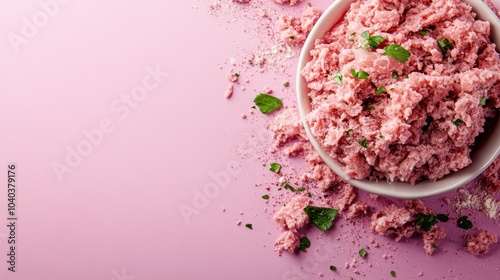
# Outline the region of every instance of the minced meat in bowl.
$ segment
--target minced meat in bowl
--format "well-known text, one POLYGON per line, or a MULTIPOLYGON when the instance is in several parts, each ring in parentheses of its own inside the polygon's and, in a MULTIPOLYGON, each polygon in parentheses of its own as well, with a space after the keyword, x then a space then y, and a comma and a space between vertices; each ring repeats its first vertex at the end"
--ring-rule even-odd
POLYGON ((496 121, 495 115, 500 103, 500 58, 492 42, 499 42, 500 23, 494 13, 481 1, 437 0, 431 1, 337 0, 325 12, 315 25, 302 50, 297 75, 297 88, 299 107, 308 138, 325 161, 336 173, 356 186, 374 193, 403 198, 424 197, 444 192, 466 184, 484 170, 499 155, 500 125, 496 121), (490 124, 485 132, 487 119, 490 124))

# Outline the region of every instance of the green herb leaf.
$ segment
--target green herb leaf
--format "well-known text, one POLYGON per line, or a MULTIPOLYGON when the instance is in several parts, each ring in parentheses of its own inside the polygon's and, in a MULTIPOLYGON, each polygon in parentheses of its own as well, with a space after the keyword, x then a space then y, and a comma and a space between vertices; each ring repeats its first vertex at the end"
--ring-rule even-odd
POLYGON ((338 71, 336 75, 333 76, 333 79, 338 85, 343 86, 343 77, 340 71, 338 71))
POLYGON ((308 193, 308 197, 311 198, 312 198, 312 194, 310 193, 308 193))
POLYGON ((468 216, 462 216, 464 217, 460 217, 457 221, 457 226, 460 228, 465 229, 467 230, 472 228, 473 226, 472 222, 468 220, 468 216))
POLYGON ((293 35, 289 36, 289 38, 293 40, 294 38, 295 40, 295 36, 293 35))
POLYGON ((289 85, 290 85, 288 81, 284 83, 283 86, 285 87, 289 87, 289 85))
POLYGON ((443 222, 447 222, 449 221, 449 217, 447 215, 443 214, 439 214, 435 216, 437 217, 436 218, 440 221, 443 222))
POLYGON ((297 189, 296 188, 296 192, 301 192, 306 190, 306 188, 305 187, 301 187, 297 189))
POLYGON ((365 258, 367 255, 367 254, 366 250, 362 248, 359 252, 359 254, 361 258, 365 258))
POLYGON ((427 36, 425 35, 427 35, 431 32, 430 31, 426 29, 423 29, 417 32, 421 35, 427 36))
POLYGON ((480 101, 480 105, 485 106, 487 102, 487 100, 488 100, 486 96, 483 96, 481 100, 480 101))
POLYGON ((365 38, 365 39, 369 38, 369 31, 366 31, 362 32, 360 36, 363 38, 365 38))
POLYGON ((258 106, 260 111, 264 114, 267 114, 273 111, 281 108, 283 104, 281 100, 273 96, 261 93, 262 94, 257 95, 253 102, 254 102, 256 106, 258 106))
POLYGON ((338 214, 338 210, 330 208, 318 207, 312 206, 308 206, 304 208, 305 213, 307 214, 310 219, 311 222, 319 229, 323 231, 325 231, 331 228, 333 223, 332 223, 335 218, 338 214))
POLYGON ((366 140, 366 138, 364 139, 360 142, 360 145, 364 148, 368 148, 367 138, 366 140))
POLYGON ((241 76, 238 74, 240 73, 238 73, 233 74, 237 77, 241 76))
POLYGON ((270 168, 269 170, 275 173, 279 173, 279 172, 281 169, 281 165, 278 163, 274 163, 274 162, 270 164, 270 168))
POLYGON ((295 188, 292 186, 288 184, 287 183, 284 187, 284 188, 293 192, 295 192, 295 188))
POLYGON ((420 227, 420 228, 426 232, 429 232, 432 227, 437 224, 437 222, 434 214, 429 214, 429 215, 421 213, 418 213, 417 216, 417 220, 415 224, 415 225, 420 227))
POLYGON ((336 266, 331 265, 330 268, 331 271, 336 271, 337 270, 336 266))
POLYGON ((355 69, 351 69, 350 72, 354 78, 361 79, 367 79, 369 76, 370 75, 366 72, 362 70, 361 70, 358 72, 357 73, 355 69))
POLYGON ((454 120, 453 118, 453 122, 457 127, 463 124, 463 121, 461 119, 457 118, 455 118, 454 120))
POLYGON ((350 137, 350 133, 353 132, 353 129, 348 129, 346 132, 346 136, 349 137, 350 137))
POLYGON ((362 43, 366 50, 368 50, 367 45, 372 49, 374 49, 378 47, 380 43, 384 41, 384 38, 380 36, 370 36, 368 31, 364 31, 361 35, 362 39, 363 38, 367 40, 362 43))
POLYGON ((400 45, 398 44, 392 44, 388 46, 387 45, 384 49, 385 51, 384 55, 388 55, 391 56, 397 60, 402 63, 406 62, 411 55, 411 53, 400 45))
POLYGON ((300 243, 299 247, 300 251, 301 251, 305 252, 307 248, 309 248, 311 245, 311 243, 309 239, 305 236, 300 239, 300 243))
POLYGON ((376 91, 376 94, 379 95, 383 93, 384 92, 386 92, 386 90, 384 86, 379 87, 376 91))
POLYGON ((436 249, 437 248, 437 244, 435 243, 433 243, 432 246, 432 248, 436 249))
POLYGON ((445 54, 447 50, 450 50, 454 48, 454 45, 446 39, 439 39, 441 40, 437 40, 437 42, 443 54, 445 54))
POLYGON ((262 198, 266 200, 267 200, 271 197, 270 196, 266 194, 267 195, 263 195, 262 198))
POLYGON ((409 74, 405 74, 405 78, 408 79, 409 78, 409 74))
POLYGON ((396 277, 396 272, 395 271, 391 271, 390 273, 392 277, 396 277))
MULTIPOLYGON (((392 78, 397 79, 399 79, 399 76, 397 72, 395 70, 392 74, 392 78)), ((390 89, 393 90, 393 88, 390 89)))
POLYGON ((251 224, 246 224, 245 226, 250 229, 253 230, 253 225, 251 224))

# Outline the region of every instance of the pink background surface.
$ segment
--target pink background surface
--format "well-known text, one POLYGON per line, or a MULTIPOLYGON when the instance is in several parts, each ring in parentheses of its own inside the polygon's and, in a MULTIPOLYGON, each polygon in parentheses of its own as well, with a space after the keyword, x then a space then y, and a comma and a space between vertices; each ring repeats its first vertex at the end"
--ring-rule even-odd
MULTIPOLYGON (((215 15, 209 13, 210 0, 163 1, 157 0, 60 1, 52 17, 17 49, 8 40, 9 33, 22 34, 23 18, 30 18, 43 10, 38 1, 24 0, 1 0, 0 8, 0 105, 1 144, 0 149, 0 172, 7 174, 7 163, 18 163, 17 232, 17 273, 7 272, 7 196, 5 175, 0 200, 0 279, 144 280, 149 279, 316 279, 322 272, 325 279, 391 279, 389 271, 396 270, 399 279, 479 279, 500 279, 500 250, 497 245, 489 255, 478 258, 465 253, 459 243, 461 234, 450 224, 444 226, 450 231, 445 251, 430 257, 425 254, 419 239, 397 243, 390 239, 374 236, 367 228, 339 221, 334 230, 325 235, 311 228, 309 237, 314 243, 307 254, 277 256, 273 251, 273 242, 281 232, 272 219, 272 211, 279 208, 279 201, 265 202, 259 197, 266 191, 254 185, 274 179, 258 157, 267 151, 269 135, 265 127, 272 117, 250 114, 246 121, 239 116, 248 112, 256 93, 267 86, 275 89, 288 106, 294 104, 293 82, 289 89, 282 89, 282 81, 294 81, 296 56, 287 61, 280 71, 267 70, 263 75, 252 69, 233 68, 249 78, 246 90, 239 84, 232 99, 225 100, 223 94, 228 85, 226 74, 232 70, 228 62, 232 56, 240 60, 267 43, 255 14, 257 5, 275 17, 276 13, 298 14, 306 3, 294 8, 279 5, 270 0, 253 0, 253 6, 242 7, 227 0, 215 15), (161 79, 157 88, 146 92, 141 100, 125 101, 149 74, 148 67, 169 74, 161 79), (355 258, 360 247, 368 244, 367 237, 374 237, 383 247, 371 250, 368 259, 359 263, 360 275, 342 267, 355 258), (65 165, 68 150, 79 148, 87 154, 59 179, 53 169, 54 161, 65 165), (95 131, 104 120, 112 128, 88 148, 83 131, 95 131), (185 220, 178 209, 187 204, 197 212, 185 220), (199 192, 216 185, 207 200, 199 200, 199 192), (237 220, 254 224, 254 231, 235 224, 237 220), (332 263, 340 269, 334 273, 328 270, 332 263), (216 182, 223 174, 228 174, 226 182, 216 182), (385 254, 394 255, 387 260, 381 258, 385 254), (425 277, 416 277, 421 270, 425 277)), ((475 224, 498 234, 500 225, 479 214, 473 216, 475 224)), ((332 1, 308 1, 323 11, 332 1)), ((441 206, 440 197, 426 200, 438 212, 441 206)))

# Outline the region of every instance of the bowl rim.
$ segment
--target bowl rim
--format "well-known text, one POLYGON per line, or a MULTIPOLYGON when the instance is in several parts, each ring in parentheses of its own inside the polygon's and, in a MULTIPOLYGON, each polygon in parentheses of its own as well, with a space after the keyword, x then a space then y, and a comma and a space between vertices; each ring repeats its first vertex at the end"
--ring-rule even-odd
MULTIPOLYGON (((324 12, 313 27, 302 48, 299 58, 296 79, 296 88, 298 107, 301 120, 308 138, 314 148, 329 167, 345 181, 362 190, 384 196, 403 199, 415 199, 433 196, 453 190, 465 185, 471 181, 484 171, 497 157, 500 153, 500 121, 496 121, 488 138, 471 153, 472 164, 458 171, 448 174, 434 182, 428 180, 420 181, 413 185, 405 182, 371 181, 364 179, 360 180, 348 178, 341 168, 340 164, 330 157, 319 142, 313 135, 305 117, 311 110, 311 105, 309 100, 307 84, 301 73, 307 62, 311 60, 310 52, 314 47, 315 40, 320 38, 338 22, 347 11, 352 3, 358 0, 335 0, 324 12)), ((492 42, 496 43, 498 52, 500 44, 500 20, 490 8, 482 0, 461 0, 471 6, 478 18, 490 22, 490 37, 492 42)))

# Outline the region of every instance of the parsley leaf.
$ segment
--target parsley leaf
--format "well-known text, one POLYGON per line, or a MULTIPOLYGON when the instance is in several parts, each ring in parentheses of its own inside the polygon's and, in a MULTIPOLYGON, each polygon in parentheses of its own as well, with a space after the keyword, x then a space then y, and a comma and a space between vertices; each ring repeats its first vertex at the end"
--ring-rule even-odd
POLYGON ((266 200, 267 200, 271 197, 270 196, 266 194, 267 195, 263 195, 262 198, 266 200))
POLYGON ((335 218, 338 214, 338 210, 329 208, 310 206, 308 206, 304 208, 305 213, 307 214, 313 224, 319 229, 323 231, 325 231, 331 228, 332 227, 332 223, 335 218))
POLYGON ((460 228, 465 229, 467 230, 472 228, 473 226, 472 222, 468 220, 468 216, 462 216, 464 217, 460 217, 457 221, 457 226, 460 228))
POLYGON ((396 272, 395 271, 391 271, 390 273, 392 277, 396 277, 396 272))
POLYGON ((262 94, 257 95, 253 102, 254 102, 256 106, 258 106, 260 111, 264 114, 267 114, 273 111, 281 108, 283 104, 281 100, 273 96, 261 93, 262 94))
POLYGON ((484 95, 480 101, 480 105, 485 106, 487 102, 488 98, 485 96, 484 95))
POLYGON ((379 87, 376 91, 376 94, 379 95, 384 92, 386 92, 386 90, 384 86, 379 87))
MULTIPOLYGON (((392 78, 397 79, 399 79, 399 76, 397 72, 395 70, 392 74, 392 78)), ((393 90, 392 87, 391 90, 393 90)))
POLYGON ((287 183, 284 187, 284 188, 289 190, 293 192, 295 192, 295 188, 292 186, 288 184, 287 183))
POLYGON ((299 247, 300 251, 301 251, 305 252, 307 248, 309 248, 311 245, 311 243, 309 239, 305 236, 300 239, 300 243, 299 247))
POLYGON ((454 48, 454 45, 446 39, 439 39, 441 40, 437 40, 437 42, 443 54, 445 54, 447 50, 450 50, 454 48))
POLYGON ((349 137, 350 137, 350 133, 353 132, 353 129, 348 129, 346 132, 346 136, 349 137))
POLYGON ((253 225, 251 224, 246 224, 245 226, 250 229, 253 230, 253 225))
POLYGON ((370 75, 366 72, 362 70, 361 70, 358 72, 357 73, 355 69, 351 69, 350 72, 354 78, 361 79, 367 79, 369 76, 370 75))
POLYGON ((422 213, 418 213, 417 216, 417 220, 415 224, 415 226, 419 226, 420 228, 426 232, 429 232, 432 227, 437 224, 437 222, 434 214, 427 215, 422 213))
POLYGON ((411 55, 411 53, 400 45, 398 44, 393 44, 389 45, 384 48, 385 52, 384 55, 386 55, 391 56, 397 60, 402 63, 406 62, 411 55))
POLYGON ((454 120, 453 118, 453 123, 456 124, 454 125, 458 127, 459 126, 464 123, 463 122, 461 119, 457 118, 455 118, 454 120))
POLYGON ((443 222, 447 222, 449 221, 449 217, 447 215, 443 214, 439 214, 435 216, 437 217, 436 218, 440 221, 443 222))
POLYGON ((365 258, 367 255, 367 253, 365 249, 363 247, 359 252, 360 257, 365 258))
POLYGON ((362 43, 365 48, 366 51, 368 46, 372 49, 374 49, 378 47, 380 42, 381 44, 384 40, 384 38, 380 36, 370 36, 368 31, 364 31, 360 36, 367 40, 362 43))
POLYGON ((431 32, 430 31, 426 29, 423 29, 417 32, 421 35, 427 36, 425 35, 427 35, 431 32))
POLYGON ((343 86, 343 77, 340 71, 338 71, 337 74, 336 73, 333 77, 333 79, 338 85, 343 86))
POLYGON ((270 168, 269 170, 275 173, 279 173, 280 169, 281 169, 281 165, 278 163, 272 163, 270 164, 270 168))
POLYGON ((336 271, 337 270, 336 266, 331 265, 330 268, 331 271, 336 271))
POLYGON ((360 142, 360 145, 364 148, 368 148, 367 138, 366 140, 366 138, 364 139, 360 142))

